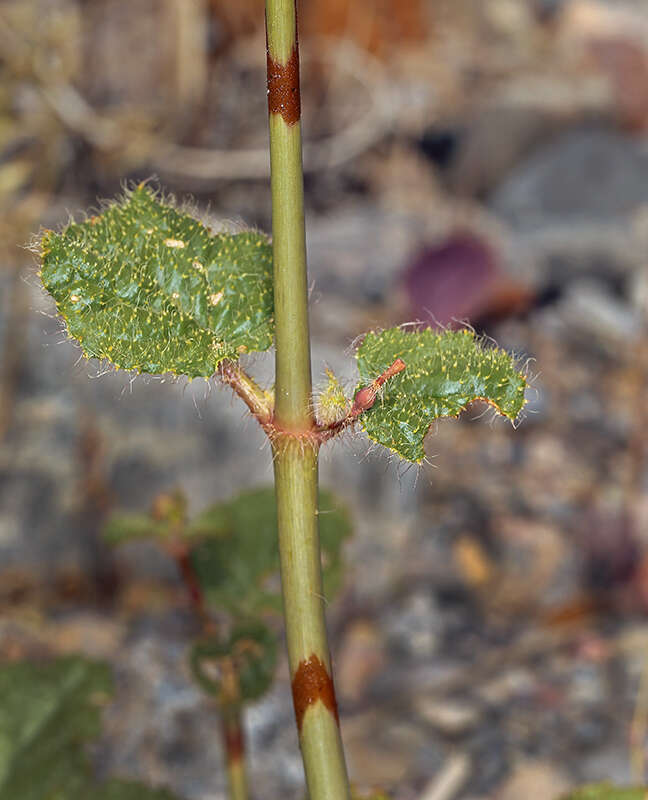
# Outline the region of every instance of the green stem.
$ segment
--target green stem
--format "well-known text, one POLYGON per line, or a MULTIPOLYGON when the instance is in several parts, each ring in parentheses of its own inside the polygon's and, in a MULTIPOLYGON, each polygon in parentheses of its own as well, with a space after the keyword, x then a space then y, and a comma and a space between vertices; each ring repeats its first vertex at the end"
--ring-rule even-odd
MULTIPOLYGON (((248 800, 248 794, 245 755, 245 743, 242 712, 240 701, 240 688, 238 674, 231 658, 224 658, 220 662, 222 694, 221 706, 222 726, 222 736, 229 790, 229 800, 248 800)), ((184 582, 193 608, 201 621, 206 634, 214 637, 217 633, 217 628, 209 616, 203 592, 192 563, 188 545, 179 540, 171 545, 171 552, 175 559, 184 582)))
POLYGON ((313 417, 304 218, 299 81, 295 0, 267 0, 268 84, 272 201, 276 360, 276 390, 273 446, 282 584, 288 651, 295 709, 310 800, 344 800, 350 796, 331 674, 331 663, 325 624, 317 511, 318 473, 318 448, 313 417))
POLYGON ((229 793, 230 800, 247 800, 248 796, 247 783, 247 779, 245 771, 245 764, 243 759, 229 759, 227 766, 229 793))
POLYGON ((275 485, 276 489, 282 588, 289 661, 296 718, 310 800, 344 800, 350 796, 331 674, 331 664, 325 624, 317 511, 317 451, 311 444, 303 444, 297 437, 275 441, 275 485))
POLYGON ((242 369, 238 363, 227 360, 220 363, 218 373, 222 381, 231 387, 245 403, 252 414, 263 428, 267 429, 272 420, 273 412, 273 398, 271 394, 261 389, 251 377, 242 369))

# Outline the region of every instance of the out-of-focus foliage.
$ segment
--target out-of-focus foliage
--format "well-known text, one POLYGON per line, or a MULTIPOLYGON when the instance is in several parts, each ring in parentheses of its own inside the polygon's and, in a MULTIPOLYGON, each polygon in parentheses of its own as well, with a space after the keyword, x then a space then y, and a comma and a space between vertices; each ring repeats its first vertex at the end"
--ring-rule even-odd
POLYGON ((273 681, 277 656, 277 640, 275 634, 262 622, 254 620, 237 623, 226 640, 214 638, 194 644, 191 651, 190 660, 193 675, 204 690, 219 698, 223 705, 231 705, 236 702, 243 703, 257 699, 269 689, 273 681), (224 686, 223 671, 230 665, 236 673, 238 698, 226 696, 227 691, 224 686))
POLYGON ((149 515, 134 513, 119 513, 114 515, 109 519, 104 532, 104 537, 108 543, 115 545, 135 539, 165 537, 167 533, 168 526, 163 523, 153 519, 149 515))
POLYGON ((112 691, 112 683, 107 665, 75 657, 44 664, 15 662, 0 667, 0 800, 85 800, 90 797, 107 800, 174 800, 175 796, 164 790, 155 790, 134 782, 111 780, 102 784, 95 783, 84 745, 100 733, 100 710, 112 691))
MULTIPOLYGON (((263 611, 280 611, 278 538, 274 489, 269 488, 246 491, 227 502, 214 505, 188 521, 186 511, 186 499, 180 490, 159 495, 149 514, 115 514, 108 522, 103 535, 114 545, 137 538, 155 538, 174 555, 182 554, 182 571, 186 572, 188 561, 192 566, 196 582, 204 596, 208 607, 227 613, 232 624, 229 634, 214 633, 193 645, 190 655, 191 669, 196 680, 208 693, 215 695, 223 708, 257 699, 270 688, 275 672, 277 643, 275 632, 255 617, 263 611)), ((321 491, 319 508, 324 590, 329 598, 339 589, 343 572, 341 548, 351 529, 348 513, 329 491, 321 491)))
MULTIPOLYGON (((182 541, 189 546, 189 555, 199 583, 210 605, 243 619, 265 610, 281 611, 281 596, 278 583, 279 565, 275 495, 272 487, 243 492, 229 501, 211 506, 190 520, 186 520, 186 500, 180 491, 159 495, 150 514, 116 513, 108 520, 104 532, 105 538, 114 545, 136 538, 149 538, 171 543, 182 541)), ((324 587, 327 598, 332 597, 340 587, 343 575, 342 544, 351 535, 351 524, 347 510, 330 491, 320 490, 319 521, 324 587)))
POLYGON ((116 545, 135 539, 150 538, 162 540, 185 536, 187 505, 186 497, 181 490, 177 489, 170 492, 162 493, 157 497, 149 514, 120 512, 112 515, 107 522, 104 529, 104 537, 109 544, 116 545))
MULTIPOLYGON (((226 503, 217 505, 205 511, 189 524, 188 531, 192 536, 201 535, 205 537, 192 551, 192 559, 196 573, 210 603, 233 613, 252 615, 264 609, 281 610, 280 586, 273 582, 279 571, 275 494, 273 488, 245 492, 226 503)), ((351 532, 350 520, 346 511, 329 491, 320 491, 319 524, 323 563, 324 592, 330 598, 340 586, 342 577, 341 545, 351 532)))

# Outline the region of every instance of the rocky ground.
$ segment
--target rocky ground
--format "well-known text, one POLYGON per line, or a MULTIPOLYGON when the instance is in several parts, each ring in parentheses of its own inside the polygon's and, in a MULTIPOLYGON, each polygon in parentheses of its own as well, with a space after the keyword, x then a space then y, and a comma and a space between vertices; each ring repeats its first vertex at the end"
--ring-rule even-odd
MULTIPOLYGON (((323 454, 321 478, 349 504, 356 532, 346 548, 347 572, 343 592, 328 608, 344 735, 351 774, 360 787, 382 786, 397 800, 553 800, 572 785, 605 778, 622 784, 643 779, 648 679, 648 477, 646 457, 648 176, 648 94, 636 75, 648 75, 648 17, 641 2, 473 3, 447 4, 423 41, 404 41, 399 60, 384 54, 384 42, 353 49, 355 83, 335 72, 318 96, 317 80, 306 99, 320 143, 345 120, 324 112, 342 99, 366 115, 372 133, 351 159, 308 171, 307 189, 314 376, 321 386, 326 363, 353 386, 352 341, 365 330, 432 315, 441 322, 464 317, 526 362, 531 386, 526 413, 517 430, 475 407, 459 421, 441 421, 428 436, 428 465, 408 470, 372 450, 360 435, 335 444, 323 454)), ((79 651, 114 663, 118 686, 95 757, 100 772, 134 775, 171 786, 192 800, 224 798, 224 775, 213 710, 190 680, 185 655, 196 629, 172 564, 143 546, 113 554, 100 542, 100 527, 111 508, 145 510, 159 492, 180 484, 194 509, 273 479, 262 435, 225 390, 211 383, 135 379, 86 363, 64 335, 38 285, 35 267, 24 266, 21 361, 2 373, 12 418, 0 445, 0 654, 11 659, 79 651)), ((246 714, 255 797, 302 798, 303 782, 284 663, 274 689, 246 714)), ((147 175, 151 160, 130 169, 94 153, 78 131, 67 141, 73 172, 57 179, 39 221, 53 226, 96 195, 115 193, 122 174, 147 175)), ((159 171, 179 195, 189 190, 217 216, 269 227, 269 193, 264 179, 200 181, 159 171)), ((259 67, 243 40, 228 66, 253 115, 264 111, 253 92, 259 67)), ((12 272, 0 270, 0 343, 6 366, 15 347, 12 272)), ((200 144, 231 147, 238 133, 221 122, 200 144)), ((235 119, 244 146, 264 146, 242 111, 235 119)), ((251 363, 251 370, 268 381, 273 359, 263 356, 251 363)))

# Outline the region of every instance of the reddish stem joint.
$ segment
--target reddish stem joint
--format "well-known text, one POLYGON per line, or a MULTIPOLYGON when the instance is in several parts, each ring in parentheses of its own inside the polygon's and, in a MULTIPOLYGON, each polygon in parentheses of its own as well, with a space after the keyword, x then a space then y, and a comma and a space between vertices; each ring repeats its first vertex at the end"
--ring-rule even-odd
POLYGON ((370 384, 356 393, 350 415, 354 419, 363 412, 371 408, 374 404, 380 388, 391 378, 406 369, 406 365, 401 358, 397 358, 383 373, 370 384))
POLYGON ((334 686, 332 679, 324 663, 313 653, 309 658, 300 662, 293 678, 292 685, 292 690, 294 706, 298 730, 301 733, 304 716, 308 708, 321 701, 331 713, 339 726, 339 718, 334 686))

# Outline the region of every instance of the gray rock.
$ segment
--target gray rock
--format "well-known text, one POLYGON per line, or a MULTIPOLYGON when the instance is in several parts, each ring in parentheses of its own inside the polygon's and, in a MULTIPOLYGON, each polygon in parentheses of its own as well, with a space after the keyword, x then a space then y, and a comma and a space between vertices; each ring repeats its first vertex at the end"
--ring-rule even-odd
POLYGON ((481 109, 470 119, 449 176, 450 187, 453 191, 469 196, 482 195, 493 190, 502 179, 536 146, 567 123, 555 115, 551 115, 542 110, 526 105, 499 105, 481 109))
POLYGON ((422 697, 417 705, 419 715, 442 733, 451 736, 461 735, 475 727, 480 719, 480 712, 476 706, 465 701, 442 700, 431 697, 422 697))
POLYGON ((421 233, 421 223, 412 215, 400 215, 379 210, 352 207, 326 217, 313 220, 309 227, 308 243, 309 275, 317 287, 326 287, 328 302, 334 302, 331 297, 351 298, 354 303, 369 304, 384 300, 421 233))
POLYGON ((402 605, 392 606, 386 616, 385 623, 385 629, 390 645, 398 652, 406 655, 414 659, 428 659, 436 649, 440 635, 441 617, 437 604, 432 594, 428 592, 417 592, 408 597, 402 605))
POLYGON ((558 313, 565 324, 575 332, 584 335, 612 348, 637 340, 641 333, 642 327, 640 315, 635 309, 612 296, 609 290, 600 282, 583 278, 570 283, 560 304, 558 313))
POLYGON ((492 195, 491 207, 516 229, 531 230, 554 225, 567 227, 577 224, 606 224, 622 220, 643 204, 648 203, 648 149, 636 139, 603 129, 586 129, 568 133, 538 150, 506 179, 492 195))

